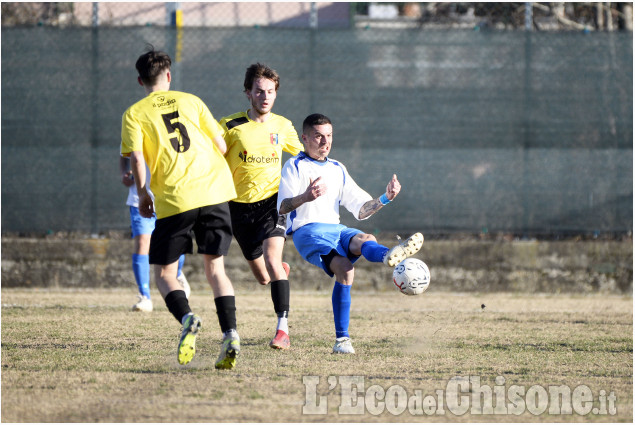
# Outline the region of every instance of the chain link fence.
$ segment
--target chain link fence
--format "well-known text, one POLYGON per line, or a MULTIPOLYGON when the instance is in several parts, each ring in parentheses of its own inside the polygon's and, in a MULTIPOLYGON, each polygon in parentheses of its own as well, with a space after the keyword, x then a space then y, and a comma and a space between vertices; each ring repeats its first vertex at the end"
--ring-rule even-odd
POLYGON ((528 2, 484 3, 472 2, 462 3, 440 2, 365 3, 267 2, 221 2, 205 3, 183 2, 111 2, 101 3, 47 2, 3 2, 2 7, 2 26, 102 26, 172 26, 176 25, 211 27, 260 26, 295 27, 341 27, 362 26, 435 28, 473 28, 490 27, 498 29, 514 29, 521 28, 541 30, 632 30, 633 6, 631 2, 558 2, 546 3, 528 2))
POLYGON ((342 221, 368 231, 405 232, 416 229, 427 233, 486 232, 545 235, 573 233, 630 233, 632 229, 633 160, 632 5, 624 3, 567 3, 560 9, 560 3, 490 3, 2 3, 2 231, 30 233, 66 231, 100 233, 127 229, 126 189, 120 183, 118 161, 122 112, 145 94, 137 84, 134 63, 149 42, 173 57, 173 89, 194 93, 206 102, 217 119, 249 107, 241 88, 245 68, 256 61, 267 63, 282 75, 275 112, 292 120, 298 130, 306 115, 321 111, 334 121, 333 157, 345 163, 359 184, 376 197, 384 191, 391 174, 397 173, 404 190, 395 203, 367 221, 357 222, 344 210, 342 221))

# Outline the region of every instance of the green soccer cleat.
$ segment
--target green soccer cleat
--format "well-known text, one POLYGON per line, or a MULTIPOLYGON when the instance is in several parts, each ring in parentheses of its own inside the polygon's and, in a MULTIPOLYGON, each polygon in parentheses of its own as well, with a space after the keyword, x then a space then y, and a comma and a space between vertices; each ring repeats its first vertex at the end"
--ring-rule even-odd
POLYGON ((193 358, 195 354, 195 344, 197 335, 202 323, 200 317, 196 315, 189 315, 187 318, 183 328, 178 348, 178 362, 182 365, 188 364, 193 358))
POLYGON ((237 331, 233 329, 225 332, 220 354, 216 362, 215 367, 217 369, 232 369, 235 365, 237 357, 240 351, 240 339, 237 331))

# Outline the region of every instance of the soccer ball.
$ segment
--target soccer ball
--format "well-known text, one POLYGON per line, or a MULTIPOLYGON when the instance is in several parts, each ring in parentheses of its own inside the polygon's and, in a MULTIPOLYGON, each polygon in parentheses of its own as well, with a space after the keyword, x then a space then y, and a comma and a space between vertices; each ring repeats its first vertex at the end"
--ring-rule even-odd
POLYGON ((414 258, 407 258, 396 266, 393 272, 393 281, 396 287, 405 295, 417 295, 426 291, 430 282, 430 273, 427 265, 421 260, 414 258))

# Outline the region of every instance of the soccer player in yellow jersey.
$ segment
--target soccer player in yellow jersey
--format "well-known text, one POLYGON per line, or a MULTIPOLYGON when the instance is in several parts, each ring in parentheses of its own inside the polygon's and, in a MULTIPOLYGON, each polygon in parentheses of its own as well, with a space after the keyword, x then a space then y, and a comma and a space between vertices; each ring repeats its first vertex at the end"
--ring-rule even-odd
POLYGON ((195 353, 195 341, 202 322, 199 316, 192 313, 187 297, 177 279, 178 260, 182 253, 192 253, 191 230, 195 235, 199 253, 204 255, 205 273, 213 292, 220 327, 223 333, 221 352, 215 366, 220 369, 233 368, 240 349, 240 341, 236 328, 236 311, 233 285, 225 273, 223 256, 227 255, 232 237, 232 231, 228 201, 236 197, 228 165, 223 156, 226 150, 222 129, 203 102, 196 96, 184 92, 169 91, 171 79, 171 60, 167 54, 153 49, 139 57, 136 63, 139 83, 144 87, 147 96, 127 109, 122 118, 121 156, 130 156, 132 170, 139 198, 139 212, 144 217, 151 217, 154 211, 157 219, 150 243, 149 262, 155 265, 156 283, 168 309, 183 326, 178 348, 178 360, 180 364, 189 364, 195 353), (154 196, 153 200, 146 185, 146 162, 151 176, 150 188, 154 196))
POLYGON ((290 345, 287 320, 290 301, 290 289, 288 277, 288 265, 282 262, 286 226, 284 216, 278 214, 276 205, 282 161, 282 150, 294 155, 302 151, 303 147, 290 120, 271 112, 279 86, 279 76, 276 71, 262 64, 256 63, 247 68, 244 81, 244 89, 252 108, 223 118, 220 123, 225 131, 224 135, 228 148, 225 155, 233 176, 237 197, 229 203, 234 235, 254 275, 261 285, 270 285, 274 309, 278 317, 276 333, 269 346, 276 349, 288 349, 290 345))

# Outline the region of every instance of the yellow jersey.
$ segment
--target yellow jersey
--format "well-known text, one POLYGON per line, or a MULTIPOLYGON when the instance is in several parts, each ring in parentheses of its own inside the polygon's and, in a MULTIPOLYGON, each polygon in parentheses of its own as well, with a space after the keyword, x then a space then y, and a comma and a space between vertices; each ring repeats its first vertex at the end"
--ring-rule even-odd
POLYGON ((297 133, 291 121, 281 116, 271 113, 269 119, 264 122, 256 122, 249 119, 247 112, 240 112, 221 119, 220 124, 225 131, 224 138, 228 147, 225 156, 230 168, 237 193, 234 202, 253 203, 270 197, 278 192, 282 162, 282 151, 295 155, 304 150, 297 133))
POLYGON ((151 174, 150 188, 154 195, 155 212, 158 219, 167 217, 200 207, 219 204, 233 199, 236 195, 228 165, 223 155, 213 142, 213 138, 223 134, 223 130, 202 100, 191 94, 175 91, 157 91, 150 94, 127 109, 122 118, 121 156, 129 156, 132 151, 141 151, 151 174))

